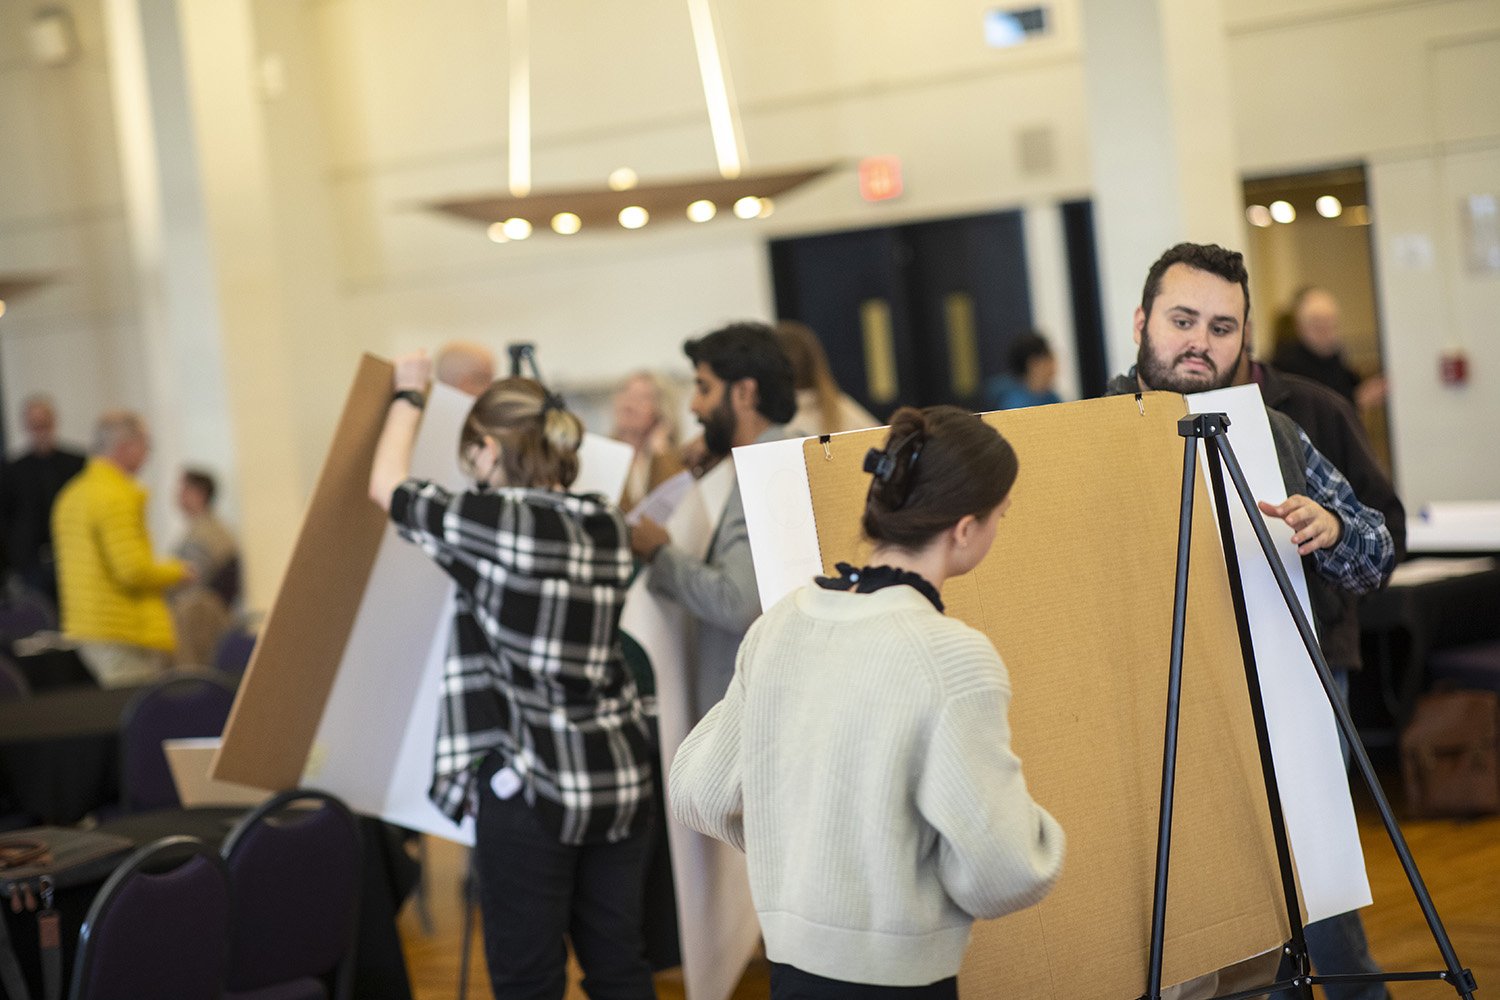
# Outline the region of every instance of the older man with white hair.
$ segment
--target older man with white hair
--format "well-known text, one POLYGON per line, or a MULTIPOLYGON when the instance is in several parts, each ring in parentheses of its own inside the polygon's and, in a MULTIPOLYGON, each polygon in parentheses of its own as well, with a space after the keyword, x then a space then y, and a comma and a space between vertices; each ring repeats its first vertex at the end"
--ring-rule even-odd
POLYGON ((191 569, 180 560, 156 560, 146 522, 147 491, 133 479, 149 455, 150 438, 141 416, 128 411, 111 411, 98 418, 91 455, 83 471, 60 492, 53 510, 53 535, 57 558, 63 633, 78 643, 80 657, 102 687, 125 686, 151 681, 167 667, 177 643, 164 595, 167 590, 191 578, 191 569))

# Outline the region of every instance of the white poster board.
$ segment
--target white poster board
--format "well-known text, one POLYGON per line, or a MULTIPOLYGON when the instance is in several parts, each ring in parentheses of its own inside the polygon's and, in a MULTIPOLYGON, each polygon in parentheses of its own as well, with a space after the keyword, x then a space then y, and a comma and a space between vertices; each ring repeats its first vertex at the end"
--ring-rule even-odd
MULTIPOLYGON (((1309 922, 1371 904, 1372 900, 1334 714, 1227 470, 1224 479, 1269 733, 1283 812, 1309 922)), ((1249 385, 1185 396, 1189 409, 1193 413, 1224 412, 1230 420, 1226 434, 1254 498, 1280 504, 1287 496, 1259 386, 1249 385)), ((1262 517, 1306 616, 1313 621, 1302 561, 1291 541, 1293 530, 1279 519, 1262 517)), ((1207 477, 1204 450, 1200 447, 1200 470, 1207 477)))

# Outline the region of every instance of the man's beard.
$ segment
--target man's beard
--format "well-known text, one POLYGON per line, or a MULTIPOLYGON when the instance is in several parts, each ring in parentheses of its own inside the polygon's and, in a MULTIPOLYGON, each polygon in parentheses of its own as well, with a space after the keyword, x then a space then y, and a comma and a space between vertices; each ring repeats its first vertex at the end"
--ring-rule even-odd
POLYGON ((1184 351, 1168 362, 1159 361, 1152 349, 1149 334, 1143 328, 1137 358, 1137 376, 1148 389, 1185 393, 1193 393, 1228 387, 1233 381, 1238 363, 1222 373, 1208 353, 1196 351, 1184 351), (1207 365, 1209 371, 1193 374, 1177 371, 1177 364, 1188 358, 1198 358, 1207 365))
POLYGON ((709 413, 708 417, 702 421, 704 443, 710 454, 720 457, 726 456, 732 451, 737 425, 737 421, 726 392, 725 397, 717 407, 709 413))

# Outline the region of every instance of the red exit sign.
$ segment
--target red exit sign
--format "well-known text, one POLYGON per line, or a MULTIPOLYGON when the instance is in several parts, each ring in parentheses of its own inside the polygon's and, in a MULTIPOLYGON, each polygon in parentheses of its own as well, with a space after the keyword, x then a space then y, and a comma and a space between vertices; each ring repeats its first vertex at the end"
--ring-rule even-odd
POLYGON ((866 201, 875 202, 892 199, 901 195, 903 188, 900 159, 894 155, 864 158, 859 165, 859 185, 861 197, 866 201))

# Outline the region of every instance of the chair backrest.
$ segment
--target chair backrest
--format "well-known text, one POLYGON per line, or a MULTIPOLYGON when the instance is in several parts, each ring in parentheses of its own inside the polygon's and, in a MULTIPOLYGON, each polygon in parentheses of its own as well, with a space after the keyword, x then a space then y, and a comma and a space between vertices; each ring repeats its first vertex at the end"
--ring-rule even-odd
POLYGON ((208 674, 183 674, 167 676, 141 692, 124 710, 121 725, 121 774, 122 806, 128 812, 177 807, 180 803, 162 745, 163 740, 171 738, 220 736, 234 701, 234 687, 222 678, 208 674))
POLYGON ((222 599, 226 608, 233 608, 240 597, 241 587, 241 571, 239 555, 235 555, 225 562, 205 584, 222 599))
POLYGON ((243 673, 249 662, 256 640, 254 634, 237 627, 226 632, 219 642, 213 660, 213 667, 222 672, 237 676, 243 673))
POLYGON ((71 1000, 193 1000, 222 997, 232 911, 229 875, 222 859, 195 837, 166 837, 136 851, 110 876, 93 901, 81 930, 72 979, 71 1000))
POLYGON ((292 790, 278 794, 240 821, 221 847, 235 892, 236 912, 226 984, 231 992, 259 989, 338 971, 337 996, 347 996, 351 984, 362 865, 360 831, 352 814, 338 798, 316 791, 292 790), (317 803, 315 808, 289 808, 297 804, 317 803))
POLYGON ((0 600, 0 641, 8 647, 11 643, 39 632, 55 628, 57 624, 56 616, 44 599, 27 594, 0 600))
POLYGON ((28 697, 30 693, 30 685, 21 669, 6 655, 0 652, 0 701, 16 698, 28 697))

